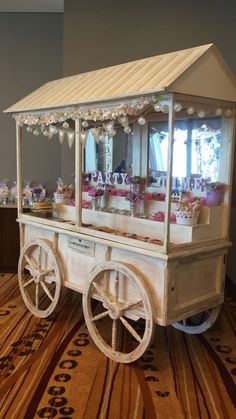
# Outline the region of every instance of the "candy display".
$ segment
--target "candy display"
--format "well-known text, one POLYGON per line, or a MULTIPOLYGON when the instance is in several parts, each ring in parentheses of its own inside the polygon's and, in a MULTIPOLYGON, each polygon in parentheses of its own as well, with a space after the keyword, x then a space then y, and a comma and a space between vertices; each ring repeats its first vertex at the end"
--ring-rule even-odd
MULTIPOLYGON (((186 333, 203 333, 211 327, 220 313, 224 297, 225 259, 229 246, 230 193, 225 193, 218 205, 207 205, 207 184, 225 183, 230 192, 232 183, 233 125, 233 103, 236 94, 233 79, 214 45, 210 44, 97 70, 47 83, 18 102, 6 111, 12 113, 16 121, 19 196, 22 197, 21 172, 24 173, 21 147, 25 131, 31 130, 37 141, 49 142, 41 132, 59 134, 60 145, 67 134, 69 146, 68 159, 64 158, 65 147, 58 152, 57 159, 63 158, 62 172, 65 180, 75 171, 74 186, 66 184, 59 178, 52 203, 36 201, 28 212, 18 201, 18 219, 21 229, 21 250, 18 267, 20 291, 24 302, 32 314, 41 318, 50 317, 59 302, 62 285, 82 294, 82 306, 87 329, 98 348, 114 362, 132 363, 143 356, 151 344, 156 323, 161 327, 172 326, 186 333)), ((51 164, 51 154, 44 153, 51 164)))
POLYGON ((8 198, 10 194, 8 183, 8 180, 6 179, 0 182, 0 203, 7 203, 8 199, 8 198))
POLYGON ((103 232, 112 234, 117 235, 123 237, 130 238, 136 240, 142 241, 144 242, 153 244, 158 245, 163 245, 163 243, 161 240, 153 238, 151 238, 147 236, 137 235, 139 234, 133 233, 121 232, 121 231, 104 226, 98 228, 93 226, 90 226, 90 228, 94 228, 98 230, 103 232))

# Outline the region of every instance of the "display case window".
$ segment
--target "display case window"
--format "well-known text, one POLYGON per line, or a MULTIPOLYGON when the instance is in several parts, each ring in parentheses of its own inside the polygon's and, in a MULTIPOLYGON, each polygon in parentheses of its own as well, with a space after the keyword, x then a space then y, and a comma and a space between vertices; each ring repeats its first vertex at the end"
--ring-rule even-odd
MULTIPOLYGON (((174 135, 173 158, 173 176, 181 178, 186 177, 197 176, 214 181, 219 180, 220 157, 222 132, 221 134, 221 118, 209 118, 200 120, 194 119, 175 121, 174 135)), ((167 171, 168 135, 168 122, 151 122, 149 125, 149 175, 153 177, 153 184, 155 184, 155 174, 167 171)))

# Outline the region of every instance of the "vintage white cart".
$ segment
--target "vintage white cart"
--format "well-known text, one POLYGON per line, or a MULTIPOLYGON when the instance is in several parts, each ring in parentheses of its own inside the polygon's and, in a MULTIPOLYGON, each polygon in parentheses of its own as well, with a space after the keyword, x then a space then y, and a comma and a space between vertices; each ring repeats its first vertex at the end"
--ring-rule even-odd
POLYGON ((49 82, 8 109, 16 118, 17 142, 17 180, 19 188, 18 214, 21 236, 21 252, 19 262, 19 285, 24 302, 32 313, 40 317, 48 317, 57 306, 62 285, 83 294, 83 310, 88 329, 96 345, 109 357, 119 362, 129 363, 140 357, 148 347, 152 339, 155 323, 162 326, 171 325, 188 333, 201 333, 212 325, 219 314, 224 295, 225 257, 230 244, 228 237, 232 172, 234 103, 236 96, 234 79, 214 45, 207 45, 158 56, 49 82), (52 210, 44 208, 26 212, 22 205, 23 168, 22 163, 22 133, 25 129, 35 134, 44 133, 37 141, 45 141, 59 132, 60 142, 67 135, 70 147, 75 148, 75 157, 69 173, 75 172, 75 206, 54 203, 52 210), (199 222, 182 220, 183 224, 173 221, 177 202, 184 194, 190 199, 196 195, 205 204, 205 185, 211 181, 225 183, 225 190, 218 205, 201 205, 199 222), (101 198, 99 208, 84 207, 84 202, 95 199, 89 196, 91 190, 96 191, 105 185, 107 189, 101 198), (146 186, 142 186, 142 195, 133 187, 138 176, 146 180, 146 186), (138 215, 132 213, 134 196, 141 202, 138 215), (121 340, 122 330, 132 339, 125 347, 121 340), (92 158, 95 162, 92 170, 88 169, 92 158), (90 138, 90 146, 86 145, 87 134, 90 138), (82 187, 85 179, 87 189, 82 187), (126 183, 130 179, 131 186, 126 183))

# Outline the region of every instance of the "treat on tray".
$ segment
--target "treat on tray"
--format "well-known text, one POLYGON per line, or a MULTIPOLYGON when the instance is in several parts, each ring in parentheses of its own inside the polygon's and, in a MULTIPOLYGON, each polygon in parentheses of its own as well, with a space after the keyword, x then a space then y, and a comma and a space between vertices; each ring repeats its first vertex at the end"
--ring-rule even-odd
POLYGON ((52 209, 52 203, 48 201, 44 200, 45 201, 37 201, 32 204, 32 209, 33 211, 48 210, 52 209))
POLYGON ((129 238, 142 241, 145 242, 157 245, 163 245, 163 243, 162 241, 158 239, 152 238, 146 236, 142 236, 135 233, 125 232, 120 231, 106 226, 102 226, 98 227, 91 225, 90 228, 107 233, 113 234, 116 235, 127 238, 129 238))

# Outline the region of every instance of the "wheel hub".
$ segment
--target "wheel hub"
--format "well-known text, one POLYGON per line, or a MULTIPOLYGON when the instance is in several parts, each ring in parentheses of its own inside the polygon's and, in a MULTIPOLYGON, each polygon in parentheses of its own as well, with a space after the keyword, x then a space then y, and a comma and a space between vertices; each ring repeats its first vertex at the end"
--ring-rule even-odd
POLYGON ((33 275, 33 276, 35 283, 39 283, 41 280, 41 275, 40 271, 35 271, 33 275))
POLYGON ((111 303, 108 308, 109 315, 113 320, 117 320, 118 319, 122 316, 122 312, 118 303, 111 303))

